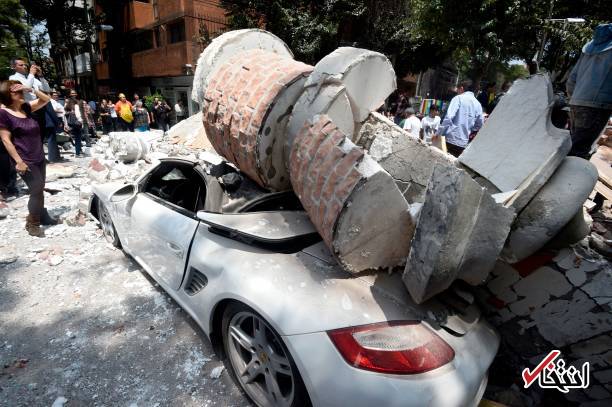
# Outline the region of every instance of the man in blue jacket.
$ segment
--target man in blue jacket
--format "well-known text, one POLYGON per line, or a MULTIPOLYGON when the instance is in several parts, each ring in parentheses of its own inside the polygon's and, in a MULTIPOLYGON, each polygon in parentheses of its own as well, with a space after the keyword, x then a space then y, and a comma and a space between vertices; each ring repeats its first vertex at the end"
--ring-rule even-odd
POLYGON ((601 24, 595 29, 593 39, 583 47, 581 56, 571 73, 566 85, 569 96, 570 95, 572 146, 569 155, 590 159, 590 154, 591 147, 598 137, 612 114, 612 24, 601 24))

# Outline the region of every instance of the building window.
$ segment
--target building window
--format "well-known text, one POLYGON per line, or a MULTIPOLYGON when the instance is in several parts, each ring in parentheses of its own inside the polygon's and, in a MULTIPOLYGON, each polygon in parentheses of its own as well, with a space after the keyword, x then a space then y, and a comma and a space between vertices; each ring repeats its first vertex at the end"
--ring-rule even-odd
POLYGON ((154 18, 155 20, 159 19, 158 2, 158 0, 152 0, 152 5, 154 18))
POLYGON ((168 38, 168 42, 169 44, 185 41, 185 27, 184 20, 179 20, 179 21, 168 24, 168 30, 167 28, 168 38))
POLYGON ((132 45, 133 52, 138 52, 147 50, 153 48, 153 30, 147 30, 138 33, 133 36, 132 45))

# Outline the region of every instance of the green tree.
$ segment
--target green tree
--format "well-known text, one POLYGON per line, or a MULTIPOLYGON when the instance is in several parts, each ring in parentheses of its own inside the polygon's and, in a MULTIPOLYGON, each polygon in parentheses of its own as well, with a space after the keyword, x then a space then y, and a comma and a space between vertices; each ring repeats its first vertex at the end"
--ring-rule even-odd
POLYGON ((363 0, 221 0, 222 5, 227 9, 231 28, 244 28, 255 27, 265 29, 274 33, 286 42, 299 60, 313 64, 338 47, 347 45, 365 48, 385 53, 393 62, 397 72, 401 76, 409 71, 416 72, 441 62, 446 57, 426 39, 412 43, 408 26, 410 19, 411 0, 389 0, 385 1, 363 0))
POLYGON ((22 41, 25 36, 28 27, 26 25, 24 21, 24 11, 18 0, 0 0, 0 79, 5 79, 13 73, 10 64, 11 59, 19 56, 24 58, 26 54, 24 45, 22 41))

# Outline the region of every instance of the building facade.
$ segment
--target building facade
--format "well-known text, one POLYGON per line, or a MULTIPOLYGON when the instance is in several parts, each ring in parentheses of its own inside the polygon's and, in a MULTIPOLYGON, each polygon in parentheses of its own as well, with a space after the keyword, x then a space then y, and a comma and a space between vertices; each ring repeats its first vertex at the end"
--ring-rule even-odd
POLYGON ((211 39, 226 29, 226 19, 224 9, 220 7, 218 0, 133 0, 121 2, 96 1, 95 12, 101 24, 113 27, 112 31, 98 31, 98 58, 95 67, 97 82, 97 92, 100 97, 107 96, 114 97, 123 91, 130 100, 133 94, 148 95, 159 93, 172 104, 181 99, 191 115, 200 109, 190 98, 193 75, 199 55, 211 39))

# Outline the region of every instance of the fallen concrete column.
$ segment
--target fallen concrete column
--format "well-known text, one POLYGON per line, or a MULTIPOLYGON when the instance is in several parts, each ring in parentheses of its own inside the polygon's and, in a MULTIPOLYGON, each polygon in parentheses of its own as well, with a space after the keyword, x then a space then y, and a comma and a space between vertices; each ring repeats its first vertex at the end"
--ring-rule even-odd
POLYGON ((575 157, 566 157, 555 173, 518 216, 502 253, 502 258, 509 263, 514 263, 524 259, 540 249, 564 227, 581 208, 597 182, 598 174, 596 167, 586 160, 575 157))
POLYGON ((345 269, 351 272, 358 272, 369 269, 389 268, 403 263, 408 253, 410 239, 414 227, 407 203, 390 175, 386 172, 360 148, 352 143, 326 115, 319 115, 306 122, 296 137, 289 161, 292 186, 321 236, 345 269))
POLYGON ((380 53, 364 49, 349 47, 341 47, 326 56, 317 63, 305 84, 306 88, 312 86, 317 89, 326 84, 338 84, 344 87, 350 103, 355 123, 355 135, 362 121, 367 119, 369 114, 383 104, 385 99, 396 89, 396 76, 392 65, 386 56, 380 53))
POLYGON ((516 191, 508 202, 518 211, 522 210, 554 172, 571 148, 571 139, 568 131, 556 128, 551 122, 550 117, 553 104, 553 95, 552 86, 548 77, 544 75, 534 75, 528 79, 516 81, 499 103, 477 136, 458 159, 461 163, 494 184, 502 192, 516 191))
POLYGON ((313 67, 276 54, 257 49, 239 53, 228 60, 210 75, 203 106, 203 115, 204 127, 212 145, 217 152, 233 163, 258 184, 267 188, 280 190, 289 188, 290 182, 286 172, 283 154, 287 122, 293 105, 301 92, 306 77, 313 67))
POLYGON ((434 167, 425 197, 425 201, 419 215, 406 266, 403 276, 403 280, 413 299, 419 303, 448 288, 455 279, 461 279, 473 285, 482 283, 492 269, 498 256, 502 249, 514 217, 514 211, 496 203, 489 193, 461 169, 448 165, 434 167))
POLYGON ((271 33, 257 29, 244 29, 227 32, 212 40, 212 41, 199 56, 193 82, 192 100, 202 105, 204 101, 204 92, 208 88, 210 75, 217 69, 231 58, 245 51, 258 49, 277 54, 279 56, 293 59, 293 54, 283 41, 271 33))

